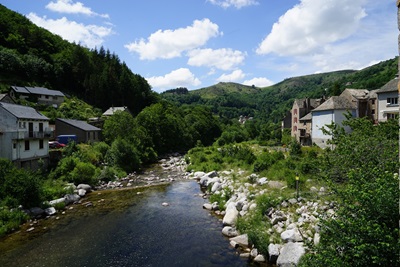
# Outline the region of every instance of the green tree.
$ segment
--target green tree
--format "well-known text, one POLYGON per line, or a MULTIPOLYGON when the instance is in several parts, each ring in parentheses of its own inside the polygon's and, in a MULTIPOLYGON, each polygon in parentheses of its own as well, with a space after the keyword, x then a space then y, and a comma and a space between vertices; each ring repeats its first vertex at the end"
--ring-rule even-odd
POLYGON ((398 205, 399 193, 398 186, 399 182, 398 173, 399 166, 398 159, 398 127, 396 119, 376 125, 366 119, 352 119, 346 122, 353 130, 350 134, 346 134, 342 131, 337 131, 333 142, 336 148, 327 151, 326 160, 326 177, 331 182, 331 188, 337 197, 338 201, 338 210, 333 218, 321 221, 321 239, 320 244, 312 249, 312 253, 306 255, 302 261, 301 266, 400 266, 399 219, 398 205))

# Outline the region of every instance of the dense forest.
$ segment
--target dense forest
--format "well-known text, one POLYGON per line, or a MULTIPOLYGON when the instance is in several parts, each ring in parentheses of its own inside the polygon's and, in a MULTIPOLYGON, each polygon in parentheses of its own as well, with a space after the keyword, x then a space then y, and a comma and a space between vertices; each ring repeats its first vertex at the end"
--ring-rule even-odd
POLYGON ((157 97, 145 79, 139 75, 132 72, 125 63, 120 61, 117 55, 101 47, 97 49, 90 50, 78 44, 72 44, 42 28, 38 27, 23 16, 0 5, 0 81, 3 91, 7 89, 9 85, 18 85, 43 86, 50 89, 59 90, 67 94, 75 96, 104 111, 111 106, 127 106, 135 115, 146 106, 154 102, 157 97))

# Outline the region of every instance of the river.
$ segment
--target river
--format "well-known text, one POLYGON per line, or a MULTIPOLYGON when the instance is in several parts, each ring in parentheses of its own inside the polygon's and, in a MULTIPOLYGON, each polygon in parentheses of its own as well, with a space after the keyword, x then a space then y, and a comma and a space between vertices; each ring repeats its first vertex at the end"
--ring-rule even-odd
POLYGON ((35 229, 27 234, 26 228, 33 225, 26 226, 20 232, 10 236, 0 242, 0 266, 25 266, 29 267, 44 266, 59 267, 92 266, 203 266, 250 266, 247 260, 239 257, 235 250, 229 246, 229 240, 221 234, 222 222, 201 207, 206 200, 198 196, 201 192, 197 182, 190 180, 185 181, 176 181, 168 185, 159 186, 140 189, 92 192, 84 201, 91 201, 92 205, 84 205, 71 209, 67 209, 66 213, 38 223, 34 225, 35 229), (169 203, 164 207, 162 203, 169 203))

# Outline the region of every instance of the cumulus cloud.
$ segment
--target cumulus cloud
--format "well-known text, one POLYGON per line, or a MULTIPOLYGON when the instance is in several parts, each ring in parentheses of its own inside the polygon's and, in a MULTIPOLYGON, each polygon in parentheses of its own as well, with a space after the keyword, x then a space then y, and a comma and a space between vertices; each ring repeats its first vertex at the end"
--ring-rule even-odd
POLYGON ((324 1, 316 0, 301 0, 301 3, 295 6, 278 19, 280 20, 274 24, 270 33, 261 43, 257 49, 257 54, 263 54, 274 53, 285 56, 296 55, 302 55, 315 52, 320 49, 323 49, 324 45, 338 41, 347 38, 357 30, 361 20, 367 15, 363 6, 367 0, 328 0, 324 1))
POLYGON ((220 76, 217 80, 217 82, 237 82, 241 80, 245 77, 245 75, 242 70, 234 70, 232 73, 228 74, 224 74, 220 76))
POLYGON ((217 50, 209 49, 196 49, 189 51, 187 55, 188 55, 189 59, 188 61, 188 65, 195 66, 203 66, 225 70, 229 70, 234 68, 243 62, 245 58, 246 54, 242 52, 237 50, 228 49, 222 48, 224 49, 215 49, 217 50))
POLYGON ((224 8, 234 7, 238 9, 242 8, 243 7, 254 5, 258 5, 259 4, 258 1, 252 0, 208 0, 209 3, 220 6, 224 8))
POLYGON ((95 12, 92 11, 91 8, 84 6, 84 4, 80 2, 75 2, 75 4, 73 0, 58 0, 55 2, 51 2, 46 5, 46 8, 52 11, 61 13, 76 14, 82 14, 90 16, 100 16, 104 18, 109 18, 109 14, 99 14, 95 12))
POLYGON ((221 34, 218 29, 219 28, 217 24, 213 23, 208 19, 201 20, 195 20, 192 25, 185 28, 180 28, 173 30, 159 30, 152 34, 147 39, 147 41, 143 39, 131 43, 124 46, 131 52, 135 52, 139 54, 141 60, 153 60, 158 58, 169 59, 181 56, 182 52, 197 48, 205 44, 210 38, 215 37, 221 34))
POLYGON ((254 78, 249 80, 245 80, 243 83, 244 85, 253 86, 253 85, 257 87, 265 87, 273 85, 275 83, 270 80, 266 78, 262 77, 257 77, 259 78, 254 78))
POLYGON ((79 43, 90 48, 94 48, 94 47, 99 46, 104 42, 106 37, 113 34, 112 28, 94 25, 85 25, 74 21, 70 21, 64 17, 60 19, 55 20, 51 19, 47 19, 47 16, 41 17, 37 16, 35 13, 29 13, 26 18, 30 19, 35 24, 48 30, 55 34, 59 35, 63 38, 71 42, 79 43))
POLYGON ((160 92, 167 89, 171 89, 181 87, 187 87, 200 86, 201 82, 189 69, 185 68, 180 68, 169 73, 164 76, 155 76, 147 78, 146 79, 150 85, 154 88, 155 91, 160 92))

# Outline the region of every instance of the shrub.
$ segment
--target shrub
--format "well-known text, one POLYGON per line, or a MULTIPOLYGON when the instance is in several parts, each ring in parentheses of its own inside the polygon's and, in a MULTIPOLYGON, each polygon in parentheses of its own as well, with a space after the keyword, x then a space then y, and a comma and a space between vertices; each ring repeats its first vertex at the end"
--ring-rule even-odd
POLYGON ((74 169, 71 173, 69 182, 72 182, 77 185, 82 183, 87 184, 93 185, 97 184, 97 180, 95 177, 95 172, 96 168, 93 164, 89 163, 82 162, 78 162, 74 169))

